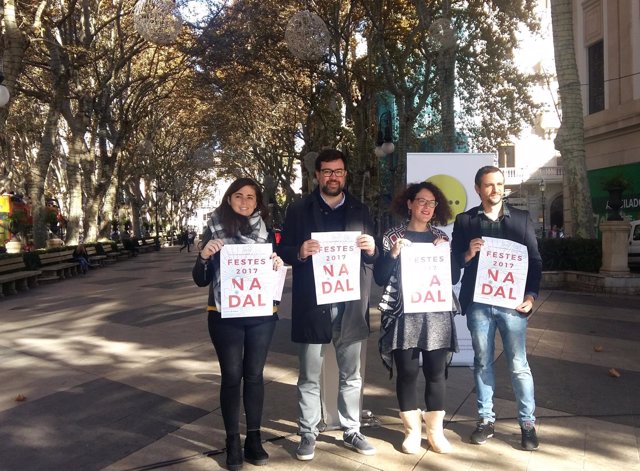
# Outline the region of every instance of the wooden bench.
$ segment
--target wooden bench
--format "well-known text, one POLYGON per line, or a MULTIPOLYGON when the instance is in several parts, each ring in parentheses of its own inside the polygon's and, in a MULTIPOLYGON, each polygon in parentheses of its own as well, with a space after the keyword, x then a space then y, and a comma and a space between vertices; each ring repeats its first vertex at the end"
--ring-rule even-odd
POLYGON ((145 253, 150 251, 154 251, 156 249, 155 240, 156 239, 150 238, 148 239, 139 239, 138 242, 138 248, 141 253, 145 253))
POLYGON ((108 258, 106 260, 109 264, 118 260, 120 254, 117 252, 113 250, 113 247, 111 243, 102 243, 102 250, 105 256, 108 258))
POLYGON ((123 242, 119 242, 118 244, 117 242, 117 249, 119 253, 119 258, 128 258, 137 255, 134 250, 126 248, 125 249, 125 245, 123 242))
POLYGON ((102 255, 98 254, 95 246, 87 246, 85 247, 87 254, 89 263, 91 267, 99 267, 103 266, 106 262, 108 257, 106 255, 102 255))
POLYGON ((19 291, 23 291, 37 286, 38 282, 37 277, 41 274, 41 270, 28 270, 25 264, 22 256, 18 257, 12 257, 0 259, 0 299, 6 295, 15 294, 19 291))
POLYGON ((39 253, 38 256, 42 273, 38 281, 49 281, 58 279, 62 280, 77 275, 78 271, 79 263, 73 259, 73 250, 66 250, 62 251, 43 253, 39 253))

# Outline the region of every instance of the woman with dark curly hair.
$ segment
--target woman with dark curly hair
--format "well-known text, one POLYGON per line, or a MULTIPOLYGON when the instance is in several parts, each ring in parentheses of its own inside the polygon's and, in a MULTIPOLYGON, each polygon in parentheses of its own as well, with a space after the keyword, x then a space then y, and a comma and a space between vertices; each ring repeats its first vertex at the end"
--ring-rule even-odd
MULTIPOLYGON (((413 243, 432 243, 436 245, 448 243, 449 237, 434 225, 446 225, 452 214, 447 200, 439 188, 431 182, 412 183, 393 201, 392 208, 396 214, 409 218, 406 222, 385 232, 382 242, 384 251, 375 264, 374 277, 377 284, 385 288, 379 307, 381 314, 379 349, 384 364, 392 375, 394 363, 397 369, 396 390, 405 436, 401 450, 411 455, 420 452, 422 420, 426 423, 427 439, 431 449, 438 453, 449 453, 452 447, 444 435, 443 428, 447 360, 450 353, 458 350, 453 318, 456 311, 413 313, 404 313, 400 264, 402 248, 413 243), (422 355, 422 369, 426 382, 424 395, 425 407, 424 412, 418 407, 417 383, 422 355)), ((454 285, 458 280, 460 271, 452 260, 452 281, 454 285)), ((454 304, 458 305, 454 294, 454 304)))

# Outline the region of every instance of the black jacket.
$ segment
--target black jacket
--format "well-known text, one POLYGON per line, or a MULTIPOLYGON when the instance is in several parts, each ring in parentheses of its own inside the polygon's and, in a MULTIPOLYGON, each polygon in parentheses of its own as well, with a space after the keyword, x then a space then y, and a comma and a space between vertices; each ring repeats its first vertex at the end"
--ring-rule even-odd
MULTIPOLYGON (((464 268, 459 299, 464 315, 473 298, 478 264, 479 253, 465 265, 464 254, 469 247, 469 243, 473 238, 482 238, 479 211, 481 207, 477 206, 457 215, 454 225, 452 237, 452 253, 457 259, 459 266, 464 268)), ((542 274, 542 260, 540 255, 533 225, 528 212, 509 206, 510 215, 504 217, 504 238, 527 246, 529 260, 527 278, 524 292, 537 298, 542 274)))
MULTIPOLYGON (((288 208, 283 228, 281 241, 276 250, 284 262, 292 266, 293 283, 292 288, 292 341, 299 343, 330 343, 332 338, 330 304, 317 306, 316 300, 312 258, 308 257, 305 261, 299 261, 298 256, 301 245, 310 238, 312 232, 325 232, 318 188, 313 193, 291 204, 288 208)), ((359 300, 346 302, 341 327, 341 339, 347 343, 366 339, 369 334, 368 316, 370 287, 374 263, 379 253, 377 247, 373 256, 367 256, 363 251, 361 257, 360 280, 361 295, 359 300)), ((368 208, 345 191, 345 211, 346 231, 359 231, 364 234, 373 235, 373 225, 368 208)))

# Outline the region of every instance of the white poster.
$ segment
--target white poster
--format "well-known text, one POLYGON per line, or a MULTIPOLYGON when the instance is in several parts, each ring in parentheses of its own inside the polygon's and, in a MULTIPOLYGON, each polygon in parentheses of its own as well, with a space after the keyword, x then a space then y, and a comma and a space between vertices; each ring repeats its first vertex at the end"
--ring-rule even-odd
POLYGON ((452 294, 450 248, 449 243, 442 243, 437 246, 431 243, 412 243, 411 245, 403 247, 401 253, 401 270, 404 310, 405 313, 443 312, 452 310, 453 301, 452 294))
POLYGON ((289 267, 283 264, 276 273, 276 280, 274 284, 274 292, 273 297, 274 301, 281 301, 282 296, 285 282, 286 280, 287 272, 289 267))
POLYGON ((311 234, 311 238, 320 242, 320 250, 312 257, 317 303, 319 305, 342 302, 360 299, 360 275, 361 251, 357 246, 356 241, 361 232, 320 232, 311 234))
POLYGON ((273 314, 273 298, 276 275, 271 258, 273 251, 272 244, 231 244, 223 246, 220 255, 221 285, 221 318, 231 318, 257 316, 267 316, 273 314))
POLYGON ((480 251, 473 302, 488 304, 513 309, 522 303, 524 295, 528 269, 528 252, 526 246, 509 240, 487 237, 483 237, 484 244, 480 251))

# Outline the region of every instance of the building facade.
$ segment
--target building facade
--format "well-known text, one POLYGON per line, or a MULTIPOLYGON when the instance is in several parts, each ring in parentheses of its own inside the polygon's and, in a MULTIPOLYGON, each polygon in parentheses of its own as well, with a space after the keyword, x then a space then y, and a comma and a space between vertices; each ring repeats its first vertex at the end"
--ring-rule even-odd
POLYGON ((607 179, 621 175, 630 182, 630 187, 624 192, 622 213, 628 219, 640 219, 640 0, 574 0, 573 5, 576 61, 582 87, 586 161, 597 225, 605 218, 609 194, 602 188, 607 179))

